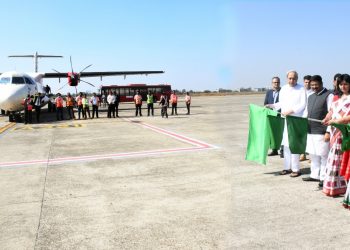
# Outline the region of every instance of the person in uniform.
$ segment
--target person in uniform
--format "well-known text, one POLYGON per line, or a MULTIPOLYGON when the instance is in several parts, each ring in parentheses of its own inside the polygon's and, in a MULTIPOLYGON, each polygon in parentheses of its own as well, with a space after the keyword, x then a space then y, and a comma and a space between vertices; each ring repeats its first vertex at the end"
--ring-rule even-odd
POLYGON ((142 103, 142 96, 141 96, 139 91, 137 89, 136 95, 134 96, 135 110, 136 108, 135 115, 136 116, 138 116, 138 113, 141 117, 142 115, 141 111, 142 103))
POLYGON ((147 95, 147 107, 148 115, 149 117, 151 112, 152 116, 154 116, 154 96, 151 92, 150 90, 147 95))
POLYGON ((75 119, 74 110, 74 99, 68 91, 66 99, 66 106, 68 114, 70 119, 75 119))
POLYGON ((40 92, 36 93, 36 94, 34 98, 34 106, 36 114, 36 117, 37 123, 40 123, 40 115, 41 111, 42 99, 44 97, 42 97, 40 92))
POLYGON ((29 93, 26 98, 24 100, 24 108, 25 120, 25 124, 29 123, 30 125, 32 122, 32 113, 33 105, 33 101, 29 93))

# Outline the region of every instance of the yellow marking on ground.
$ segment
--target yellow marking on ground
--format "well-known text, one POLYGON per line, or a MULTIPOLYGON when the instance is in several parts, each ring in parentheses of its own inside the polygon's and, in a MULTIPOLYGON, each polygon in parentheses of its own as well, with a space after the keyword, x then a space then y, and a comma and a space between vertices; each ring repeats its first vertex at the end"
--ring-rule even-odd
POLYGON ((1 128, 0 129, 0 134, 4 132, 8 129, 16 125, 16 123, 12 122, 10 123, 5 126, 1 128))
POLYGON ((52 125, 38 126, 26 125, 22 127, 18 127, 13 129, 14 130, 26 130, 43 129, 47 129, 64 128, 76 128, 83 127, 83 125, 81 124, 61 124, 57 125, 52 125))

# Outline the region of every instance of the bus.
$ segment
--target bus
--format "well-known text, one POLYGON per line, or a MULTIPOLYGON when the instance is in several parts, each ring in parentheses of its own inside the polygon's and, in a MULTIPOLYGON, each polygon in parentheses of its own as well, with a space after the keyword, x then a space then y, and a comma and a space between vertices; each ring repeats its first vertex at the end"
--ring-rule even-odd
POLYGON ((114 91, 118 94, 120 98, 120 102, 132 102, 135 100, 133 99, 136 92, 137 91, 139 91, 141 95, 143 100, 147 100, 147 95, 150 90, 152 94, 153 94, 155 98, 155 102, 160 100, 160 97, 163 92, 169 98, 171 94, 171 85, 169 84, 155 84, 151 85, 143 84, 130 84, 128 85, 105 85, 107 86, 102 85, 101 88, 101 96, 105 95, 107 98, 109 91, 115 92, 114 91))

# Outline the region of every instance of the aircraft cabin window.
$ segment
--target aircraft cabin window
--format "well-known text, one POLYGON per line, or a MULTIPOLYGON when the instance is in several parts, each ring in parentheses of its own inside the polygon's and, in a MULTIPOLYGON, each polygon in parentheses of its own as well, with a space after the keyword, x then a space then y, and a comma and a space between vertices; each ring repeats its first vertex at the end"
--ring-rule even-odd
POLYGON ((2 77, 0 80, 0 84, 5 84, 10 83, 11 78, 9 77, 2 77))
POLYGON ((25 80, 27 84, 34 84, 34 82, 32 81, 33 80, 27 77, 24 77, 25 80))
POLYGON ((24 83, 24 78, 22 77, 12 77, 12 84, 24 84, 25 82, 24 83))

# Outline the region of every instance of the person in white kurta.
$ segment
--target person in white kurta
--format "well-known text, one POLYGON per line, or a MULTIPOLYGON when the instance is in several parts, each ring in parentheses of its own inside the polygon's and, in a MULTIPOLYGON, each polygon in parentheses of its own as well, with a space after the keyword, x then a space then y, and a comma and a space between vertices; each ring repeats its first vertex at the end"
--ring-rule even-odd
MULTIPOLYGON (((274 104, 268 105, 276 110, 281 109, 281 114, 284 116, 291 115, 299 117, 303 115, 304 110, 306 106, 306 93, 303 85, 297 84, 298 76, 297 71, 289 71, 287 74, 287 79, 288 83, 281 88, 279 98, 279 102, 274 104)), ((279 174, 283 175, 291 173, 290 177, 296 177, 301 175, 300 171, 299 154, 292 154, 289 147, 287 124, 285 123, 282 142, 282 145, 284 145, 284 170, 279 174)))
MULTIPOLYGON (((311 172, 309 177, 303 178, 303 181, 324 181, 325 171, 329 150, 329 135, 327 132, 327 127, 317 122, 309 121, 306 152, 308 152, 310 156, 311 164, 311 172)), ((323 120, 330 109, 333 98, 333 94, 325 88, 324 88, 321 76, 317 75, 311 77, 311 87, 315 93, 308 98, 308 104, 306 108, 303 116, 305 117, 312 118, 318 120, 323 120)))

